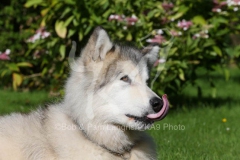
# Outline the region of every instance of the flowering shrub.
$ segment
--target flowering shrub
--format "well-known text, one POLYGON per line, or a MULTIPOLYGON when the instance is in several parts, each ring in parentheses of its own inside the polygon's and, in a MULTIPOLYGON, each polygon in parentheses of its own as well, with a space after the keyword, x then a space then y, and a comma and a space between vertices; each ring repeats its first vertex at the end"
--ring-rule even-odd
POLYGON ((0 45, 0 52, 2 52, 0 55, 0 86, 5 87, 17 89, 20 85, 25 87, 29 86, 29 79, 24 79, 26 75, 30 75, 34 74, 33 65, 31 59, 26 54, 29 48, 26 43, 26 39, 32 34, 32 27, 36 27, 36 22, 39 17, 36 11, 40 11, 37 9, 27 9, 23 7, 26 0, 12 0, 10 1, 1 1, 0 10, 0 45))
POLYGON ((223 1, 213 0, 214 6, 212 9, 213 12, 222 12, 222 10, 230 9, 231 10, 236 11, 234 12, 238 11, 238 7, 240 6, 240 0, 229 0, 223 1))
MULTIPOLYGON (((43 87, 46 82, 51 82, 54 86, 59 85, 59 79, 63 80, 66 76, 67 62, 67 58, 73 40, 78 42, 78 50, 84 46, 90 33, 96 26, 100 25, 108 31, 113 39, 118 40, 136 42, 139 47, 145 46, 150 43, 158 43, 163 48, 160 54, 159 60, 155 63, 155 67, 151 77, 155 77, 156 73, 162 72, 153 85, 154 90, 161 94, 164 91, 168 93, 179 94, 184 87, 189 84, 194 84, 198 87, 194 82, 198 78, 196 72, 198 68, 204 68, 208 71, 220 69, 224 70, 227 79, 229 75, 226 66, 230 60, 236 60, 239 56, 239 47, 231 45, 233 40, 238 43, 237 35, 239 35, 240 25, 238 15, 239 0, 235 0, 217 1, 219 0, 197 1, 178 0, 161 2, 157 1, 147 1, 135 0, 137 1, 83 0, 79 1, 75 0, 56 1, 54 0, 27 0, 25 6, 30 10, 34 8, 40 10, 34 29, 41 28, 36 31, 34 36, 26 38, 25 42, 32 42, 27 44, 28 50, 23 54, 32 65, 30 75, 21 72, 23 86, 43 87), (173 42, 171 37, 175 37, 173 42), (33 59, 29 60, 30 56, 33 59)), ((214 82, 210 81, 210 85, 214 88, 214 82)))

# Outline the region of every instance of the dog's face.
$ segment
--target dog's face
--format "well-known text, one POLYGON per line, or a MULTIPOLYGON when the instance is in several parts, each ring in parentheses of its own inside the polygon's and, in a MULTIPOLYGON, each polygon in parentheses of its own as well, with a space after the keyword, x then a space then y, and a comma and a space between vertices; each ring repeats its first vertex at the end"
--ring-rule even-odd
MULTIPOLYGON (((159 46, 149 46, 141 50, 132 47, 113 44, 110 40, 105 30, 99 27, 97 27, 91 37, 88 43, 82 53, 81 57, 78 61, 79 65, 83 66, 84 73, 73 73, 79 77, 73 81, 78 84, 78 79, 80 85, 85 87, 80 89, 85 91, 85 95, 84 99, 86 110, 90 109, 93 115, 91 121, 95 121, 98 123, 104 123, 118 125, 130 128, 131 129, 140 130, 149 128, 154 121, 157 120, 163 119, 168 110, 168 103, 165 95, 162 99, 155 94, 147 85, 147 81, 149 77, 149 67, 156 61, 159 50, 159 46)), ((76 108, 74 112, 79 112, 76 108)))

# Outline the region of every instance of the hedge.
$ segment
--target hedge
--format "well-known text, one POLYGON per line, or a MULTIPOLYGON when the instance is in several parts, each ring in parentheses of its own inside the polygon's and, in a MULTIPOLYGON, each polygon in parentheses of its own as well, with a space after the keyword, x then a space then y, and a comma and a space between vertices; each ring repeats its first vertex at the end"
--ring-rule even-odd
MULTIPOLYGON (((204 68, 207 73, 214 70, 222 70, 227 80, 229 78, 228 65, 239 60, 240 51, 238 35, 240 30, 239 15, 239 6, 236 0, 219 1, 217 0, 198 0, 194 1, 184 0, 166 1, 162 2, 154 0, 148 1, 137 0, 133 1, 123 0, 83 0, 79 1, 75 0, 34 0, 20 1, 12 0, 11 2, 7 2, 0 9, 0 15, 5 18, 0 20, 0 24, 4 26, 0 31, 0 40, 2 44, 0 47, 0 51, 4 52, 7 48, 11 50, 11 54, 1 53, 10 58, 5 60, 2 58, 0 66, 1 85, 14 88, 15 90, 28 88, 29 89, 47 88, 53 90, 57 90, 61 89, 68 74, 69 67, 68 62, 68 57, 71 47, 72 41, 77 42, 77 50, 79 51, 85 45, 88 38, 95 27, 100 25, 107 30, 113 40, 129 42, 139 47, 143 47, 150 43, 158 43, 161 47, 160 57, 151 73, 152 87, 159 94, 166 92, 170 94, 181 94, 182 89, 187 85, 192 84, 196 86, 201 91, 195 82, 198 77, 196 72, 200 68, 204 68)), ((215 85, 209 78, 209 82, 214 91, 215 85)))

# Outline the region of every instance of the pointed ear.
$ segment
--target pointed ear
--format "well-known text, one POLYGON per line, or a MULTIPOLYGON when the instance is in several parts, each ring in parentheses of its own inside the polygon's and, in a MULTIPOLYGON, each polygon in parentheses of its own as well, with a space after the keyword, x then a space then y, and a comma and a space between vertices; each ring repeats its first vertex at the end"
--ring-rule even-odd
POLYGON ((100 27, 96 27, 94 31, 90 37, 86 46, 82 54, 82 58, 88 62, 92 60, 95 61, 99 60, 103 60, 105 57, 107 53, 112 47, 113 45, 107 33, 104 29, 99 26, 100 27))
POLYGON ((152 67, 153 65, 157 60, 159 55, 160 47, 158 45, 152 44, 150 45, 149 45, 146 47, 142 49, 142 54, 144 54, 144 58, 145 58, 149 67, 152 67))

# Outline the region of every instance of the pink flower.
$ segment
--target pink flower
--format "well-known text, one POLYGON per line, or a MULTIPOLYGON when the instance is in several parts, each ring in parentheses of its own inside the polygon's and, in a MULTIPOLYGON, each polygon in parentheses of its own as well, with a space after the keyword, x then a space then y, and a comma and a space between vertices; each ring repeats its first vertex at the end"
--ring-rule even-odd
POLYGON ((234 4, 236 5, 240 5, 240 0, 233 0, 234 4))
POLYGON ((162 2, 162 7, 167 11, 173 8, 174 7, 173 3, 168 3, 164 2, 163 4, 162 2))
POLYGON ((226 6, 227 6, 228 2, 222 1, 224 2, 220 2, 217 0, 213 0, 214 6, 212 10, 212 12, 221 12, 223 7, 226 6))
POLYGON ((2 53, 4 54, 0 54, 0 60, 10 60, 10 57, 6 54, 2 53))
POLYGON ((151 43, 159 43, 160 44, 166 41, 164 37, 161 35, 155 35, 154 38, 150 39, 147 39, 146 42, 151 43))
POLYGON ((9 55, 11 52, 11 50, 10 49, 6 49, 5 54, 9 55))
POLYGON ((240 0, 227 0, 227 2, 226 2, 228 6, 235 6, 240 5, 240 0))
POLYGON ((44 31, 43 31, 41 35, 43 40, 45 38, 46 38, 50 36, 50 32, 44 31))
POLYGON ((192 38, 194 39, 201 38, 205 38, 205 39, 209 38, 208 31, 209 30, 202 30, 202 31, 194 34, 192 38))
POLYGON ((159 59, 155 62, 153 66, 155 67, 160 63, 165 63, 166 61, 166 59, 162 58, 159 59))
POLYGON ((212 12, 221 12, 222 11, 221 8, 215 7, 212 9, 212 12))
POLYGON ((125 15, 123 15, 121 16, 116 14, 116 15, 113 14, 109 16, 108 20, 111 21, 115 20, 121 22, 122 22, 122 21, 126 23, 126 25, 131 26, 131 25, 135 25, 138 20, 138 18, 134 15, 133 15, 130 17, 125 17, 125 15))
POLYGON ((182 32, 174 30, 171 30, 170 33, 171 35, 177 37, 177 36, 181 36, 182 34, 182 32))
POLYGON ((178 27, 184 29, 182 30, 187 30, 189 27, 193 25, 194 24, 190 21, 182 20, 183 21, 179 21, 177 25, 178 27))
POLYGON ((2 53, 0 51, 0 60, 10 60, 10 59, 9 55, 11 51, 9 50, 11 49, 7 49, 6 51, 2 53))
POLYGON ((36 30, 35 34, 28 39, 27 42, 30 42, 34 43, 35 41, 40 39, 44 39, 50 36, 51 35, 50 32, 47 32, 44 27, 40 27, 40 28, 36 30))
POLYGON ((122 16, 115 14, 117 15, 112 14, 110 15, 108 20, 111 21, 113 20, 122 21, 125 16, 123 14, 122 16))
POLYGON ((138 20, 138 18, 134 15, 130 16, 132 17, 126 17, 125 20, 126 21, 128 25, 134 25, 138 20))

